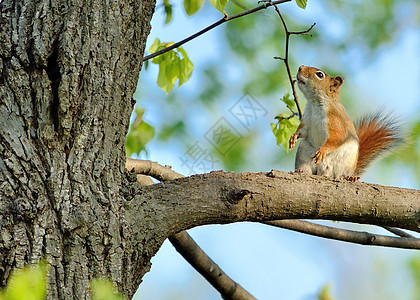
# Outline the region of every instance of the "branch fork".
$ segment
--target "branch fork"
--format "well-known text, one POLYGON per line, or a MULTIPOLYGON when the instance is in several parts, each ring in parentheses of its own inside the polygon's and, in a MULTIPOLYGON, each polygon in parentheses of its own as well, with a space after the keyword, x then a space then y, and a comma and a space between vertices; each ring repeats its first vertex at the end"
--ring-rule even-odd
MULTIPOLYGON (((416 238, 402 230, 391 227, 383 226, 386 229, 401 237, 393 237, 349 230, 341 229, 315 224, 307 221, 295 220, 281 220, 263 221, 258 219, 259 222, 269 225, 320 237, 366 245, 372 245, 410 249, 420 249, 420 239, 416 238)), ((213 260, 207 256, 204 252, 184 230, 169 237, 169 239, 179 253, 201 274, 209 281, 209 283, 219 291, 224 299, 256 299, 240 285, 227 276, 213 260)), ((138 160, 127 158, 126 164, 126 168, 134 173, 146 175, 153 177, 162 181, 167 181, 179 178, 183 176, 171 170, 170 168, 162 166, 154 162, 138 160)), ((233 206, 238 205, 241 201, 255 193, 257 193, 243 187, 238 189, 233 189, 228 193, 227 202, 233 206)), ((288 174, 276 170, 272 170, 264 175, 273 178, 286 179, 288 174)), ((314 214, 319 214, 321 209, 320 202, 315 200, 314 214)), ((207 175, 215 176, 223 176, 224 171, 215 171, 207 175)), ((308 176, 308 180, 313 178, 320 182, 318 176, 308 176)))

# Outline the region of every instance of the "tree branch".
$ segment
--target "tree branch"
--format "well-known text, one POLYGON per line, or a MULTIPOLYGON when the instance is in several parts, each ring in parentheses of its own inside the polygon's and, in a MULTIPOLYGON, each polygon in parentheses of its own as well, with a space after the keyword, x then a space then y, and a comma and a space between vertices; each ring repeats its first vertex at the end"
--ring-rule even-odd
MULTIPOLYGON (((152 172, 146 174, 153 176, 161 176, 166 175, 168 180, 175 178, 179 178, 180 174, 166 168, 159 166, 164 169, 166 173, 164 174, 160 171, 156 175, 152 172)), ((137 170, 160 170, 158 164, 151 162, 147 161, 143 163, 143 161, 137 161, 136 163, 140 165, 144 164, 146 166, 142 168, 137 168, 137 170), (153 165, 153 168, 149 167, 153 165)), ((301 223, 297 220, 287 220, 288 227, 286 228, 293 230, 300 231, 301 223), (293 227, 293 224, 296 224, 296 228, 293 227)), ((388 229, 397 234, 404 237, 410 237, 415 239, 414 237, 403 231, 398 229, 384 226, 388 229)), ((348 232, 344 229, 332 228, 339 236, 343 237, 348 236, 348 232)), ((277 171, 273 171, 265 175, 273 177, 285 175, 284 173, 277 171)), ((308 178, 314 178, 328 182, 337 183, 342 183, 339 181, 330 181, 322 177, 314 176, 308 176, 308 178)), ((318 235, 318 229, 313 231, 309 230, 306 230, 305 233, 317 236, 323 237, 323 235, 318 235)), ((370 185, 372 187, 371 191, 381 191, 374 185, 370 185)), ((362 184, 360 185, 364 186, 369 184, 358 183, 350 183, 350 187, 352 187, 352 184, 355 185, 362 184)), ((417 211, 417 224, 420 222, 419 217, 420 213, 417 211)), ((298 178, 302 180, 306 176, 297 175, 298 178)), ((410 190, 406 190, 414 193, 418 193, 420 191, 410 190)), ((319 206, 321 205, 321 200, 318 201, 316 205, 319 206)), ((327 231, 332 227, 326 227, 323 231, 327 231)), ((319 229, 325 226, 320 225, 317 225, 319 229)), ((413 246, 417 241, 412 241, 413 246)), ((403 241, 402 244, 407 243, 407 241, 403 241)), ((347 242, 354 242, 351 239, 347 242)), ((391 245, 384 245, 382 246, 393 246, 391 245)), ((419 227, 417 227, 417 231, 419 231, 419 227)), ((341 238, 338 240, 346 240, 341 238)), ((341 197, 338 194, 337 198, 341 197)), ((334 236, 329 237, 334 239, 334 236)), ((388 241, 386 238, 384 242, 388 241)), ((130 169, 129 165, 127 168, 130 169)), ((341 182, 345 184, 346 182, 341 182)), ((387 188, 386 186, 382 188, 387 188)), ((383 240, 382 238, 380 244, 383 240)), ((395 243, 394 241, 390 243, 395 243)), ((367 202, 366 200, 363 202, 367 202)), ((370 235, 373 236, 373 234, 370 235)), ((407 248, 413 248, 412 247, 407 248)), ((286 174, 287 175, 291 174, 286 174)))
POLYGON ((274 170, 269 173, 235 173, 219 171, 182 178, 160 184, 142 188, 139 192, 138 197, 145 198, 141 201, 158 201, 162 211, 166 212, 167 222, 172 223, 171 230, 177 231, 201 225, 242 221, 260 221, 282 219, 325 219, 403 228, 420 232, 420 209, 418 201, 420 197, 420 191, 358 182, 354 183, 343 180, 329 180, 320 176, 297 174, 288 174, 274 170))
POLYGON ((199 247, 186 231, 182 231, 168 238, 169 239, 177 251, 217 290, 218 290, 224 299, 257 299, 250 294, 239 284, 234 281, 224 273, 216 263, 208 257, 206 253, 199 247))
POLYGON ((279 9, 275 3, 273 3, 274 6, 276 11, 280 18, 284 28, 286 36, 285 45, 285 58, 276 56, 273 58, 282 60, 285 64, 290 84, 291 84, 294 100, 298 110, 299 118, 300 120, 302 117, 302 112, 300 107, 296 90, 295 85, 295 81, 292 77, 288 59, 289 55, 289 43, 290 35, 308 35, 313 36, 309 33, 316 24, 316 23, 312 24, 309 29, 302 31, 289 31, 286 23, 279 9))
MULTIPOLYGON (((252 295, 245 290, 242 286, 233 280, 200 248, 186 231, 182 231, 169 237, 170 241, 175 248, 190 264, 196 270, 221 294, 224 299, 234 299, 241 300, 256 299, 252 295)), ((146 174, 163 181, 168 180, 172 180, 183 176, 173 171, 167 166, 162 166, 154 162, 142 160, 138 160, 127 158, 126 163, 126 168, 132 172, 137 174, 138 181, 143 185, 149 185, 154 183, 147 175, 140 175, 149 178, 139 177, 139 173, 146 174)))
POLYGON ((420 239, 412 237, 392 237, 365 232, 361 232, 330 227, 312 223, 310 222, 299 220, 277 220, 273 221, 266 221, 262 223, 278 227, 292 230, 325 238, 350 242, 365 245, 372 245, 410 249, 420 249, 420 239))
POLYGON ((292 0, 277 0, 279 1, 267 2, 259 6, 241 13, 231 16, 227 16, 227 15, 218 21, 198 32, 170 46, 160 50, 152 54, 143 57, 143 62, 177 48, 193 39, 194 39, 212 29, 228 21, 235 20, 233 19, 239 18, 266 8, 277 4, 281 4, 292 0))
POLYGON ((166 181, 184 177, 184 176, 180 174, 173 171, 170 166, 163 166, 155 162, 147 160, 140 160, 134 159, 127 157, 126 160, 126 169, 133 173, 138 174, 142 174, 151 176, 156 179, 160 181, 166 181))
POLYGON ((396 235, 400 236, 401 237, 416 238, 413 235, 409 234, 404 231, 401 230, 397 228, 386 226, 381 226, 385 229, 396 235))

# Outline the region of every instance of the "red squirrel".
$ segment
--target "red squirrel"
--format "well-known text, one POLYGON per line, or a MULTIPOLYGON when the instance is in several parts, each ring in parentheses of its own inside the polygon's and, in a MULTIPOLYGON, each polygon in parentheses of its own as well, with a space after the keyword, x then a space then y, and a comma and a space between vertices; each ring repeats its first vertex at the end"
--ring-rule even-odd
POLYGON ((332 77, 323 71, 312 67, 302 66, 298 68, 297 79, 298 86, 304 95, 307 101, 301 121, 296 131, 289 140, 289 149, 293 148, 300 137, 301 139, 296 155, 295 166, 296 171, 310 174, 321 175, 335 179, 343 177, 353 181, 357 180, 373 159, 402 142, 400 127, 392 116, 380 113, 365 116, 355 126, 348 117, 339 97, 340 88, 344 80, 341 76, 332 77))

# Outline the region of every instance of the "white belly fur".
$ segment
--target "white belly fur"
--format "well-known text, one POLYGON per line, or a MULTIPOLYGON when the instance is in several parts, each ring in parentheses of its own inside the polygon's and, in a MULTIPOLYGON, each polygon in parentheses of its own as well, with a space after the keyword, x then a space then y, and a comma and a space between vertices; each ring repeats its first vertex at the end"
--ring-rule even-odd
POLYGON ((299 145, 295 163, 295 168, 301 170, 305 173, 324 176, 335 179, 341 176, 352 176, 355 168, 354 162, 357 161, 359 146, 358 141, 353 139, 348 140, 348 141, 335 150, 327 153, 324 160, 318 166, 314 161, 313 156, 318 149, 313 146, 304 139, 302 139, 299 145))
POLYGON ((350 138, 342 145, 335 150, 327 153, 324 160, 318 165, 315 164, 313 157, 316 151, 326 142, 328 135, 328 130, 326 112, 322 106, 317 106, 307 103, 305 109, 305 113, 302 120, 305 125, 303 137, 300 141, 296 156, 295 168, 300 169, 305 173, 323 175, 329 178, 338 178, 341 176, 352 176, 354 171, 358 155, 359 147, 358 140, 350 138))

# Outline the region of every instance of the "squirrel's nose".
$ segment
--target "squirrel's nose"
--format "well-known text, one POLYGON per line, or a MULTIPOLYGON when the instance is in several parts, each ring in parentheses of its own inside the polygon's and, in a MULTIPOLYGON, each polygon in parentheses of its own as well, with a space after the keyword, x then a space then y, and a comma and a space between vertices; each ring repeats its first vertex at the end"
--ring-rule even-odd
POLYGON ((298 72, 300 72, 301 71, 303 66, 301 66, 298 68, 298 72))

